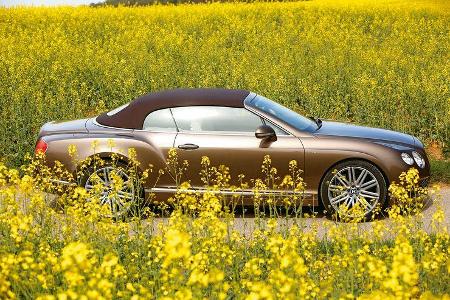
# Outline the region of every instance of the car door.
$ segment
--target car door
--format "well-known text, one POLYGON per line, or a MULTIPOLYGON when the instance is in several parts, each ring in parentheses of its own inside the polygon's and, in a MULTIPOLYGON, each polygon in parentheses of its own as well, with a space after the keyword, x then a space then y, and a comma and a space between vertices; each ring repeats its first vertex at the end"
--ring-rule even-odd
POLYGON ((224 165, 230 168, 231 185, 239 186, 239 174, 245 174, 245 181, 262 177, 261 167, 265 155, 271 155, 272 165, 278 169, 279 174, 283 176, 287 174, 289 161, 297 160, 301 169, 304 164, 304 150, 300 140, 272 124, 277 134, 277 138, 274 142, 255 138, 255 130, 265 122, 262 118, 244 108, 213 106, 190 106, 173 108, 171 110, 179 131, 176 137, 174 146, 177 148, 180 159, 189 161, 189 170, 186 174, 185 179, 190 181, 193 188, 201 188, 203 184, 199 175, 201 168, 201 160, 203 156, 209 157, 212 166, 224 165))
MULTIPOLYGON (((176 135, 178 131, 169 108, 154 111, 147 115, 144 120, 142 130, 134 130, 135 138, 145 142, 145 147, 139 150, 137 154, 143 168, 149 165, 153 166, 152 171, 148 175, 148 179, 146 182, 146 187, 148 191, 164 193, 171 189, 175 186, 172 174, 169 173, 166 168, 167 159, 169 150, 173 147, 176 135)), ((166 200, 170 194, 164 194, 161 200, 166 200)))

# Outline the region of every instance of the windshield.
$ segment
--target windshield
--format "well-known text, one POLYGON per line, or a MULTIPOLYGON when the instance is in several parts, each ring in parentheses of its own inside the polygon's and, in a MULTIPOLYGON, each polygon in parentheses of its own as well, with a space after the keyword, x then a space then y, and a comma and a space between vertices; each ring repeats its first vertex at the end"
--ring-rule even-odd
POLYGON ((270 116, 274 117, 284 122, 301 131, 307 131, 309 132, 318 129, 316 123, 309 119, 300 115, 293 111, 281 105, 262 96, 258 95, 250 101, 249 105, 258 109, 262 111, 270 116))

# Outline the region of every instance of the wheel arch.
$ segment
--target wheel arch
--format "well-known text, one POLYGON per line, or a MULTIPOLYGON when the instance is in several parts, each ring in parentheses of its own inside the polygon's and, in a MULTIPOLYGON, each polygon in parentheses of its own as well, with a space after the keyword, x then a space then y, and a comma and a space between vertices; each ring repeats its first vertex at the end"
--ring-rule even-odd
MULTIPOLYGON (((86 161, 91 160, 84 168, 88 169, 87 168, 91 167, 94 161, 96 156, 103 160, 111 160, 111 157, 115 155, 117 156, 117 162, 127 165, 130 163, 131 159, 126 155, 122 153, 119 153, 110 151, 107 151, 103 152, 95 153, 86 157, 83 161, 86 161)), ((76 175, 79 171, 83 172, 83 165, 79 163, 76 166, 76 171, 75 169, 76 175)), ((143 172, 142 168, 138 165, 137 166, 139 172, 143 172)))

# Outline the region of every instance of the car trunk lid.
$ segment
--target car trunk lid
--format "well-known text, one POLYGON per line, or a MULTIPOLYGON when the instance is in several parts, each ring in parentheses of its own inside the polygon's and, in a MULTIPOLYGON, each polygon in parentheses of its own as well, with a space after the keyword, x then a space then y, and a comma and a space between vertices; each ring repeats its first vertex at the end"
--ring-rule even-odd
POLYGON ((55 134, 62 134, 87 133, 88 131, 86 127, 86 122, 90 119, 78 119, 80 120, 64 121, 52 121, 44 124, 41 128, 39 133, 39 137, 55 134))

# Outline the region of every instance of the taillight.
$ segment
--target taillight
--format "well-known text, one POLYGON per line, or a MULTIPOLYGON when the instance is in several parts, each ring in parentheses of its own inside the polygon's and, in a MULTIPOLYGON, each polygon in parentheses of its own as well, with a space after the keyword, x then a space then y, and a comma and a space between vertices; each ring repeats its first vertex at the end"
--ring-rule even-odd
POLYGON ((47 144, 44 140, 40 139, 36 144, 35 150, 35 154, 40 153, 45 153, 47 149, 48 145, 47 144))

